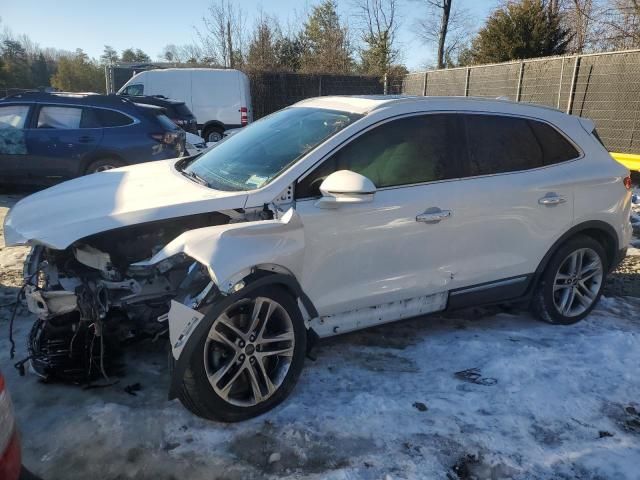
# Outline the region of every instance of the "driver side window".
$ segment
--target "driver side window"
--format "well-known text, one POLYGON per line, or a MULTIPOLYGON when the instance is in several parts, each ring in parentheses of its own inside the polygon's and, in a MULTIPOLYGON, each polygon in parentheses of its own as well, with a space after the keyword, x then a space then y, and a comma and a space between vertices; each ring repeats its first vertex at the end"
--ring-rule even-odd
POLYGON ((320 196, 319 187, 323 180, 332 173, 339 170, 350 170, 367 177, 379 188, 407 185, 456 178, 460 176, 457 158, 462 138, 459 117, 454 114, 432 114, 394 120, 376 127, 356 138, 326 160, 306 177, 300 181, 296 187, 296 198, 300 199, 320 196))
POLYGON ((123 90, 123 94, 127 96, 140 96, 144 95, 144 86, 141 84, 133 84, 128 86, 123 90))

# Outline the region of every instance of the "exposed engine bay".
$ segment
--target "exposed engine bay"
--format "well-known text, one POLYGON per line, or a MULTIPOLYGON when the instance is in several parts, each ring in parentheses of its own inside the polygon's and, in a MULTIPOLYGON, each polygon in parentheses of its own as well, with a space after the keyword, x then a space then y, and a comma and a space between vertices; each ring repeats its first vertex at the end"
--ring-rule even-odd
POLYGON ((156 339, 168 337, 167 313, 172 299, 177 296, 204 295, 214 286, 205 266, 182 253, 151 265, 143 264, 180 234, 191 230, 230 223, 272 219, 274 214, 266 207, 249 211, 238 210, 200 214, 124 227, 83 238, 62 251, 39 246, 34 247, 25 264, 25 285, 23 289, 29 310, 38 316, 29 336, 29 359, 35 372, 46 380, 69 382, 87 385, 101 377, 108 381, 121 370, 120 354, 124 345, 146 338, 156 339))

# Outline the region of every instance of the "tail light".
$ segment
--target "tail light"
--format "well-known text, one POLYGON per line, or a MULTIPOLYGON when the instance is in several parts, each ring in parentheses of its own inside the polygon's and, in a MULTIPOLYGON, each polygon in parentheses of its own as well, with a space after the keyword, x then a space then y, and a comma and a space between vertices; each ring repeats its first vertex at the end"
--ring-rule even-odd
POLYGON ((7 480, 16 480, 19 478, 21 469, 21 457, 20 448, 11 401, 8 393, 5 388, 4 379, 0 373, 0 479, 7 480))
POLYGON ((180 131, 175 132, 170 132, 156 133, 150 134, 151 138, 161 143, 168 145, 173 145, 177 144, 182 136, 180 131))
POLYGON ((630 176, 626 176, 623 181, 624 185, 627 190, 630 190, 632 187, 632 181, 630 176))
POLYGON ((247 107, 242 107, 240 108, 241 118, 241 126, 246 126, 248 123, 248 111, 247 107))

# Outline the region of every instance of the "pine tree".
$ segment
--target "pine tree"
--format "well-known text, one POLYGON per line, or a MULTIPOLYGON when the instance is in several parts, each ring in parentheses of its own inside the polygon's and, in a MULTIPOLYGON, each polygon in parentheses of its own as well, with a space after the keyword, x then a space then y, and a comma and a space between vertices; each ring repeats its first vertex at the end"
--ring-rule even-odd
POLYGON ((497 10, 489 17, 485 25, 478 33, 472 42, 470 50, 465 53, 466 62, 480 64, 555 55, 560 55, 566 52, 571 39, 570 31, 561 26, 561 19, 558 12, 548 8, 543 0, 521 0, 517 2, 510 2, 497 10))
POLYGON ((320 5, 314 7, 304 26, 302 37, 304 47, 301 59, 301 71, 308 73, 332 73, 339 74, 350 73, 353 68, 352 50, 349 40, 347 27, 341 24, 335 0, 324 0, 320 5))

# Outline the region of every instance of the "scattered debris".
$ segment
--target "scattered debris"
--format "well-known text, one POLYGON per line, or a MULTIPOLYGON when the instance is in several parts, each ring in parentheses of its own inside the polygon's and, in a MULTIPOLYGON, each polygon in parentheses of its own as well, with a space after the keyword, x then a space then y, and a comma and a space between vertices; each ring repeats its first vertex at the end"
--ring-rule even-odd
POLYGON ((276 452, 274 453, 273 453, 269 456, 268 463, 271 464, 278 462, 281 460, 281 454, 276 452))
POLYGON ((417 409, 418 411, 423 412, 428 410, 428 408, 424 403, 420 402, 414 402, 413 405, 413 407, 417 409))
POLYGON ((487 386, 492 386, 498 383, 495 378, 487 377, 482 377, 480 369, 476 368, 472 368, 454 373, 455 377, 461 380, 471 383, 487 386))
POLYGON ((137 392, 143 389, 140 383, 133 383, 135 384, 128 385, 124 387, 124 391, 130 395, 135 396, 137 396, 136 392, 137 392))

